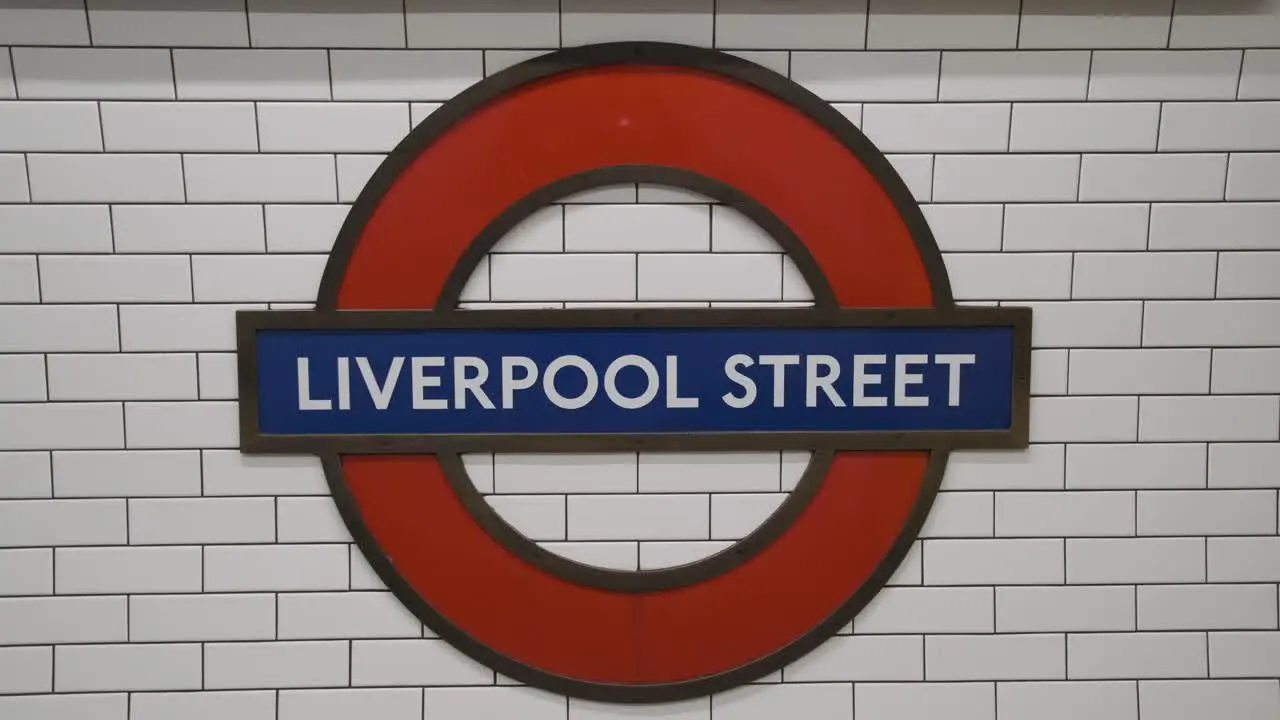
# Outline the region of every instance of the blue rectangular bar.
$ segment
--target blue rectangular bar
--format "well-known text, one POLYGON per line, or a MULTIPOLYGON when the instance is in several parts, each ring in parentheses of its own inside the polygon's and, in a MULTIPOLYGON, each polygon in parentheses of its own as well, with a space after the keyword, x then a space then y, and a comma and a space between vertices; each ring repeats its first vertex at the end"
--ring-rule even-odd
POLYGON ((499 327, 398 329, 307 328, 257 329, 252 338, 257 432, 265 436, 313 436, 473 434, 495 435, 552 434, 925 432, 1006 431, 1014 425, 1016 344, 1013 326, 967 325, 951 327, 770 327, 766 326, 505 328, 499 327))

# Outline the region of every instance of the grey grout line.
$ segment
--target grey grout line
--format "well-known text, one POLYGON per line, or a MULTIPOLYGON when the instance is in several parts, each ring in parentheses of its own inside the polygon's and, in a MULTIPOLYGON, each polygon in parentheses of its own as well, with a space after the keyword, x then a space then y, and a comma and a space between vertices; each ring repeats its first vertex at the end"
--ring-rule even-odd
POLYGON ((1221 202, 1225 204, 1227 201, 1227 196, 1229 188, 1229 181, 1230 177, 1232 160, 1236 153, 1228 153, 1226 160, 1223 177, 1222 192, 1221 202))
MULTIPOLYGON (((1125 676, 1116 675, 1085 680, 1080 678, 988 680, 963 680, 945 681, 972 685, 989 684, 1011 685, 1036 684, 1073 680, 1086 684, 1094 682, 1129 682, 1206 681, 1206 676, 1188 676, 1184 675, 1156 678, 1125 676)), ((875 685, 892 686, 916 681, 892 680, 857 681, 842 680, 806 680, 803 684, 824 686, 875 685)), ((475 683, 464 684, 454 683, 427 684, 425 690, 445 690, 449 689, 476 690, 487 688, 528 688, 524 685, 504 683, 500 685, 475 683)), ((348 685, 309 685, 298 688, 280 688, 284 691, 303 692, 313 690, 342 690, 352 688, 348 685)), ((360 685, 360 690, 424 690, 422 686, 407 687, 403 685, 360 685)), ((256 686, 237 686, 217 689, 218 691, 235 692, 275 692, 275 689, 266 689, 256 686)), ((98 690, 57 691, 57 696, 90 696, 113 692, 98 690)), ((1231 679, 1276 682, 1275 676, 1260 673, 1231 679)), ((768 681, 757 681, 746 686, 759 688, 778 687, 785 684, 794 686, 795 682, 783 683, 768 681)), ((160 692, 177 695, 201 693, 201 689, 188 688, 179 690, 147 691, 130 691, 135 692, 160 692)), ((18 698, 45 695, 50 693, 22 693, 3 696, 18 698)), ((1055 632, 1045 634, 1061 636, 1075 634, 1055 632)), ((120 690, 114 692, 122 695, 125 691, 120 690)), ((197 644, 184 642, 174 644, 197 644)), ((697 701, 706 701, 704 697, 697 701)))
MULTIPOLYGON (((41 358, 44 380, 44 402, 50 401, 51 395, 51 382, 49 370, 48 353, 41 353, 41 358)), ((49 457, 50 465, 51 491, 52 495, 52 455, 51 451, 49 457)))
POLYGON ((1240 94, 1243 80, 1244 67, 1248 52, 1244 49, 1239 49, 1239 57, 1240 61, 1237 71, 1235 86, 1235 91, 1232 100, 1235 102, 1241 102, 1240 94))
POLYGON ((718 0, 711 0, 711 37, 710 48, 717 48, 718 24, 718 19, 720 14, 718 4, 718 0))
MULTIPOLYGON (((328 81, 329 99, 331 101, 335 99, 333 76, 333 48, 326 49, 325 56, 325 63, 328 81)), ((483 65, 483 53, 481 53, 481 60, 483 65)))
POLYGON ((252 29, 252 19, 248 4, 250 0, 244 0, 242 4, 244 8, 244 18, 245 24, 247 49, 253 49, 254 47, 252 29))
POLYGON ((1096 51, 1091 49, 1088 53, 1086 72, 1085 96, 1082 100, 1087 103, 1091 98, 1091 93, 1093 85, 1093 67, 1096 51))
MULTIPOLYGON (((782 48, 754 45, 726 45, 714 49, 730 53, 769 53, 790 52, 806 54, 848 53, 853 54, 872 52, 890 55, 914 55, 943 52, 958 54, 998 54, 1014 56, 1055 52, 1087 53, 1094 49, 1077 45, 1048 45, 1019 48, 993 45, 984 47, 955 47, 923 49, 915 46, 860 48, 845 46, 814 46, 782 48)), ((374 52, 384 51, 443 52, 469 52, 500 51, 504 53, 548 53, 556 49, 548 46, 522 46, 500 47, 469 45, 448 45, 403 47, 395 44, 319 45, 298 43, 285 45, 217 45, 183 44, 178 49, 186 50, 217 51, 227 50, 268 52, 282 50, 328 50, 374 52)), ((1206 44, 1181 46, 1173 48, 1136 44, 1109 46, 1096 50, 1108 52, 1150 52, 1163 50, 1182 53, 1203 52, 1233 52, 1243 50, 1269 50, 1280 49, 1279 41, 1274 44, 1256 44, 1243 48, 1238 44, 1206 44)), ((64 43, 18 42, 10 47, 25 49, 71 50, 166 49, 172 46, 140 43, 113 44, 109 46, 72 45, 64 43)))
POLYGON ((871 6, 875 0, 867 0, 866 4, 866 8, 863 16, 864 20, 864 35, 863 39, 862 50, 869 50, 870 42, 871 10, 871 6))
POLYGON ((1206 676, 1211 679, 1214 678, 1212 670, 1212 658, 1210 650, 1210 631, 1204 631, 1204 640, 1206 664, 1206 676))
MULTIPOLYGON (((936 103, 941 102, 941 86, 943 70, 943 60, 946 52, 940 51, 937 54, 937 70, 935 80, 934 96, 931 102, 936 103)), ((865 123, 865 103, 863 109, 863 119, 865 123)))
MULTIPOLYGON (((930 157, 930 176, 929 191, 927 201, 929 203, 933 203, 937 190, 937 181, 936 164, 937 154, 935 154, 930 157)), ((863 109, 865 110, 865 105, 863 109)))
POLYGON ((5 48, 5 52, 9 59, 10 71, 10 76, 13 83, 14 91, 14 98, 16 99, 20 98, 18 86, 16 64, 12 46, 5 48))
MULTIPOLYGON (((1048 200, 1029 199, 987 198, 935 200, 919 200, 920 205, 965 206, 992 206, 1002 204, 1009 206, 1049 206, 1102 207, 1153 203, 1159 206, 1206 207, 1245 207, 1278 205, 1277 201, 1235 201, 1224 203, 1219 199, 1173 199, 1136 197, 1078 202, 1066 199, 1048 200)), ((72 200, 43 200, 35 204, 25 201, 0 202, 0 207, 82 207, 87 206, 138 207, 145 206, 180 207, 187 203, 171 200, 144 200, 124 202, 107 199, 76 199, 72 200)), ((296 208, 323 205, 350 206, 350 201, 335 201, 332 196, 284 201, 269 198, 224 200, 204 199, 189 204, 205 207, 242 207, 248 205, 277 205, 296 208)), ((1235 252, 1248 252, 1256 250, 1278 251, 1280 246, 1265 248, 1227 248, 1235 252)), ((1172 251, 1205 250, 1218 248, 1208 245, 1197 248, 1180 248, 1172 251)), ((314 251, 287 251, 279 254, 327 254, 314 251)), ((306 154, 309 158, 322 157, 337 159, 335 154, 306 154)), ((593 206, 597 203, 566 203, 572 207, 593 206)), ((102 254, 77 252, 47 252, 59 255, 82 254, 102 254)), ((120 153, 120 155, 154 155, 151 153, 120 153)), ((1052 252, 1052 250, 1014 251, 1017 252, 1052 252)), ((1097 250, 1096 252, 1123 252, 1123 250, 1097 250)), ((998 153, 988 153, 988 157, 1003 157, 998 153)), ((142 254, 167 254, 162 252, 150 251, 142 254)), ((253 157, 255 153, 239 154, 244 157, 253 157)), ((930 155, 921 153, 912 157, 925 157, 930 155)), ((261 153, 269 158, 274 153, 261 153)), ((90 156, 94 153, 74 153, 90 156)), ((280 153, 279 157, 290 157, 280 153)))
MULTIPOLYGON (((954 100, 940 100, 935 96, 904 95, 900 97, 832 96, 822 97, 823 102, 834 105, 900 106, 915 108, 931 108, 939 104, 951 108, 1009 104, 1035 106, 1085 105, 1092 107, 1148 105, 1157 103, 1256 106, 1274 105, 1278 100, 1265 98, 1233 99, 1219 96, 1090 100, 1077 97, 1035 98, 1000 96, 954 100)), ((355 99, 327 97, 260 96, 256 95, 229 98, 189 96, 173 98, 168 97, 128 96, 105 98, 90 95, 67 94, 17 98, 31 103, 52 104, 71 104, 92 102, 123 103, 140 106, 171 105, 178 102, 189 105, 246 104, 252 102, 285 105, 325 106, 336 104, 377 106, 396 105, 438 105, 450 101, 453 96, 400 96, 389 94, 385 97, 355 99)), ((1150 153, 1145 148, 1119 151, 1098 151, 1145 155, 1150 153)), ((234 154, 236 151, 197 151, 203 154, 234 154)), ((1273 151, 1244 147, 1239 151, 1264 153, 1273 151)), ((86 151, 51 150, 50 154, 81 153, 86 151)), ((971 154, 971 151, 956 151, 948 154, 971 154)), ((1221 150, 1197 150, 1189 152, 1221 152, 1221 150)), ((986 151, 986 154, 1005 154, 1001 151, 986 151)), ((935 86, 940 84, 942 78, 934 77, 935 86)), ((154 153, 158 151, 146 150, 131 152, 154 153)), ((15 102, 11 97, 2 102, 15 102)), ((384 155, 388 150, 378 150, 384 155)), ((1080 151, 1055 151, 1063 153, 1080 151)), ((891 155, 895 151, 883 151, 891 155)))
POLYGON ((1133 615, 1133 633, 1139 632, 1138 601, 1138 592, 1140 585, 1134 583, 1133 588, 1134 588, 1133 615))
POLYGON ((401 0, 401 16, 403 32, 404 48, 408 49, 411 47, 409 42, 408 15, 408 0, 401 0))
POLYGON ((1015 29, 1014 42, 1014 48, 1020 48, 1022 44, 1022 21, 1025 14, 1025 0, 1019 0, 1018 5, 1016 31, 1015 29))
MULTIPOLYGON (((260 107, 261 101, 251 101, 250 104, 252 108, 253 112, 255 132, 255 149, 257 154, 262 154, 261 136, 260 107)), ((264 233, 265 231, 265 207, 263 208, 264 220, 264 233)), ((336 164, 335 166, 335 177, 336 175, 336 164)))
MULTIPOLYGON (((993 704, 992 708, 993 712, 993 720, 998 720, 999 716, 999 692, 1000 682, 996 681, 991 681, 992 699, 993 704)), ((1064 636, 1064 647, 1065 645, 1065 634, 1064 636)), ((1065 674, 1065 667, 1064 669, 1064 676, 1065 674)))
MULTIPOLYGON (((1010 103, 1008 118, 1006 126, 1006 143, 1005 154, 1012 154, 1012 133, 1014 121, 1014 117, 1019 103, 1010 103)), ((939 100, 940 98, 940 84, 939 86, 939 100)))
POLYGON ((94 46, 92 26, 91 15, 88 8, 88 0, 82 0, 80 3, 84 10, 84 14, 85 24, 88 46, 92 47, 94 46))
POLYGON ((1135 717, 1137 720, 1141 720, 1141 691, 1142 685, 1141 681, 1135 679, 1132 681, 1135 689, 1135 717))
MULTIPOLYGON (((992 493, 1009 496, 1062 495, 1111 495, 1139 493, 1143 495, 1182 494, 1201 491, 1208 495, 1271 494, 1275 490, 1267 487, 1215 487, 1172 485, 1166 486, 1049 487, 1032 489, 988 489, 940 490, 940 495, 980 495, 992 493)), ((188 500, 197 505, 205 501, 237 500, 241 501, 300 498, 316 499, 330 497, 326 494, 251 495, 239 494, 200 495, 189 494, 157 494, 120 496, 102 495, 15 496, 0 499, 8 505, 90 502, 117 500, 146 504, 155 501, 188 500)), ((1115 532, 1081 537, 1054 535, 995 534, 990 535, 932 535, 924 539, 952 541, 978 539, 1022 540, 1087 539, 1175 539, 1187 537, 1179 534, 1115 532)), ((690 489, 686 490, 636 493, 645 497, 681 497, 714 495, 735 496, 785 495, 792 491, 758 490, 731 491, 690 489)), ((545 499, 566 493, 482 492, 485 496, 512 499, 545 499)), ((576 490, 568 494, 578 497, 618 498, 631 496, 613 491, 588 491, 576 490)), ((1268 537, 1276 534, 1274 530, 1264 532, 1220 533, 1211 536, 1217 538, 1245 538, 1268 537)), ((293 546, 327 546, 335 543, 329 540, 303 540, 278 543, 293 546)), ((146 543, 146 547, 191 547, 193 542, 174 541, 146 543)), ((131 454, 194 452, 189 450, 177 451, 165 448, 127 451, 131 454)), ((205 547, 233 547, 247 544, 236 540, 203 543, 205 547)), ((69 454, 88 452, 109 454, 123 452, 118 450, 59 450, 54 452, 69 454)), ((83 547, 128 548, 127 544, 103 542, 83 547)), ((649 543, 700 541, 708 538, 687 538, 683 540, 642 540, 649 543)), ((1214 443, 1230 445, 1273 445, 1274 439, 1249 443, 1214 443)), ((1154 444, 1164 445, 1199 446, 1205 442, 1161 443, 1154 444)), ((1103 446, 1131 446, 1151 443, 1098 443, 1103 446)), ((16 548, 32 549, 42 546, 6 545, 4 550, 16 548)), ((255 546, 271 546, 275 541, 246 543, 255 546)), ((616 542, 632 542, 641 540, 620 540, 616 542)), ((46 451, 16 451, 21 452, 50 452, 46 451)), ((70 549, 82 546, 65 546, 70 549)))
POLYGON ((1220 271, 1222 252, 1214 252, 1214 295, 1215 299, 1220 299, 1222 290, 1221 285, 1221 275, 1220 271))
MULTIPOLYGON (((169 48, 169 62, 170 72, 173 88, 173 98, 174 102, 178 102, 180 99, 176 75, 176 67, 175 52, 173 48, 169 48)), ((105 141, 104 143, 104 151, 105 149, 105 141)))

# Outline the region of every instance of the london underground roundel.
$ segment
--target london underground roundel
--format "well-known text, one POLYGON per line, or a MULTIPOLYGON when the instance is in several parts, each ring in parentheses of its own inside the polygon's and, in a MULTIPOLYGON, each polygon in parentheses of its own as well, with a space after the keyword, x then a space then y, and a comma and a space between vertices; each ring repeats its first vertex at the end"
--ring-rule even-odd
POLYGON ((657 43, 620 43, 564 49, 496 73, 437 109, 389 154, 351 209, 324 272, 315 311, 241 311, 238 324, 242 452, 319 454, 341 515, 369 562, 398 599, 444 640, 507 677, 548 690, 601 701, 658 702, 705 695, 760 678, 801 657, 853 619, 894 572, 923 524, 953 448, 1022 448, 1027 442, 1031 318, 1029 309, 956 307, 939 250, 918 207, 884 156, 840 113, 786 78, 739 58, 704 49, 657 43), (778 309, 459 310, 462 287, 496 240, 536 210, 569 195, 605 185, 657 183, 690 190, 737 209, 774 238, 792 258, 814 293, 814 307, 778 309), (689 565, 635 572, 603 569, 543 550, 496 514, 469 481, 459 455, 468 452, 803 450, 814 454, 797 487, 762 525, 735 545, 689 565))

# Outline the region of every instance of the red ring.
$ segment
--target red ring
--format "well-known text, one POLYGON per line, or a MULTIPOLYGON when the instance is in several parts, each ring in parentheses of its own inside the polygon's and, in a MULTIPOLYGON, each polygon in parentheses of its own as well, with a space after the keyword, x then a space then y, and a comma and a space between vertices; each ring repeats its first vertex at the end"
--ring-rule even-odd
MULTIPOLYGON (((933 304, 928 275, 907 225, 880 184, 851 151, 804 113, 748 85, 714 74, 683 68, 630 65, 576 70, 529 83, 488 103, 435 139, 392 184, 363 229, 338 289, 338 309, 417 309, 434 307, 448 278, 474 238, 493 218, 527 194, 558 179, 594 168, 631 164, 663 165, 688 169, 738 188, 770 209, 803 240, 843 307, 923 307, 933 304)), ((922 489, 929 456, 926 452, 841 452, 812 502, 777 542, 728 572, 696 584, 657 592, 627 593, 579 586, 543 572, 516 557, 480 528, 450 488, 434 455, 341 457, 347 487, 368 530, 405 582, 438 614, 477 644, 536 671, 576 681, 613 684, 671 684, 722 674, 779 652, 837 612, 871 577, 907 527, 922 489)))

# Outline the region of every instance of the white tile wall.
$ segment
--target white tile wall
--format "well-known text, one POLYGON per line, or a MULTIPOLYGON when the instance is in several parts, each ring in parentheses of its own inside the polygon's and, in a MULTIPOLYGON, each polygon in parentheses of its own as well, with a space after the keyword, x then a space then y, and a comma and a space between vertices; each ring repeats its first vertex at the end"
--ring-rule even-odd
MULTIPOLYGON (((1280 0, 849 0, 471 0, 200 0, 165 4, 108 0, 0 1, 0 718, 320 720, 328 717, 757 720, 777 718, 1019 720, 1072 718, 1269 720, 1280 714, 1277 528, 1280 446, 1280 0), (1032 447, 1022 452, 955 454, 921 542, 852 628, 763 683, 702 700, 624 711, 513 686, 432 636, 382 587, 340 523, 315 458, 244 458, 236 451, 233 312, 310 300, 346 209, 387 150, 429 112, 482 77, 548 48, 617 39, 666 40, 724 48, 782 72, 833 104, 892 157, 938 237, 958 298, 1035 307, 1032 447)), ((742 218, 701 198, 633 186, 599 191, 547 209, 506 237, 467 288, 468 307, 809 302, 775 244, 742 218)), ((807 458, 799 453, 662 454, 559 457, 510 455, 468 457, 470 475, 498 512, 552 553, 625 570, 681 564, 720 550, 761 523, 794 485, 807 458)))

